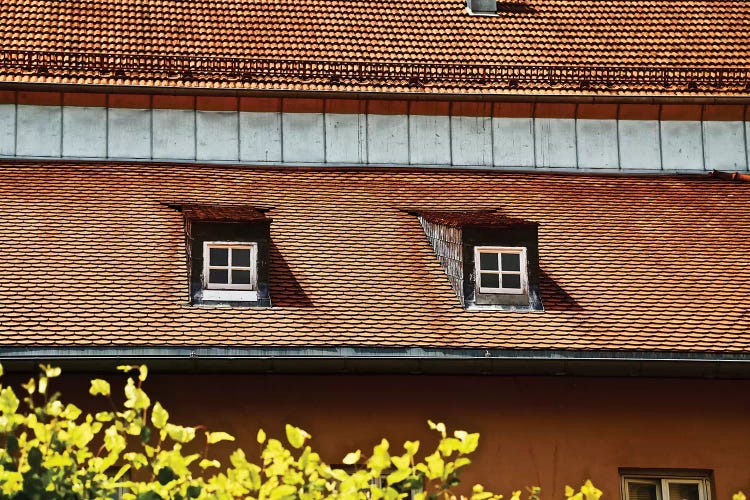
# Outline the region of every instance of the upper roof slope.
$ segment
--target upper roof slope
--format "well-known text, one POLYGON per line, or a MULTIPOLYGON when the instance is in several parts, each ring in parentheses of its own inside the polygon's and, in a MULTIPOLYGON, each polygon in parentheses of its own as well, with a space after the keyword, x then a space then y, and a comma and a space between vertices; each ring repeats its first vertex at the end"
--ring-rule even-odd
POLYGON ((0 346, 339 346, 738 352, 750 349, 750 219, 750 183, 683 176, 624 177, 471 171, 243 168, 221 166, 105 164, 5 164, 1 166, 0 201, 0 346), (506 215, 538 222, 544 313, 463 310, 416 217, 402 208, 448 210, 499 208, 506 215), (177 200, 272 207, 270 281, 272 309, 240 309, 189 306, 183 215, 162 203, 177 200))
POLYGON ((373 0, 365 2, 346 0, 212 0, 4 0, 0 18, 0 75, 3 80, 181 86, 315 90, 381 90, 443 92, 556 92, 673 94, 677 93, 748 94, 750 61, 750 8, 746 0, 515 0, 501 3, 500 17, 468 16, 464 0, 373 0), (318 66, 309 61, 376 62, 382 65, 318 66), (77 53, 76 58, 31 55, 11 51, 35 51, 77 53), (246 58, 307 61, 296 65, 274 64, 267 60, 250 64, 246 58), (230 57, 240 61, 194 61, 198 57, 230 57), (695 70, 699 68, 725 68, 723 74, 695 70), (139 57, 126 60, 112 55, 133 54, 139 57), (494 65, 481 71, 465 65, 494 65), (516 67, 501 71, 496 65, 516 67))

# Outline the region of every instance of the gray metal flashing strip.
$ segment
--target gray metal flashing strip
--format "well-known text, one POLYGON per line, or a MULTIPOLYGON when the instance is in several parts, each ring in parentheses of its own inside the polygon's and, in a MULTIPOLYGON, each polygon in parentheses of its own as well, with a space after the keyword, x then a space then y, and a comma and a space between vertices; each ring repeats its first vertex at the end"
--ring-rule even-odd
POLYGON ((327 347, 306 347, 292 348, 270 347, 131 347, 109 348, 53 347, 0 347, 0 360, 23 359, 110 359, 131 358, 154 359, 266 359, 274 358, 285 359, 358 359, 471 360, 486 359, 507 360, 627 361, 670 362, 733 362, 750 363, 750 353, 730 353, 655 351, 586 351, 540 350, 474 349, 453 349, 409 347, 405 348, 327 347))

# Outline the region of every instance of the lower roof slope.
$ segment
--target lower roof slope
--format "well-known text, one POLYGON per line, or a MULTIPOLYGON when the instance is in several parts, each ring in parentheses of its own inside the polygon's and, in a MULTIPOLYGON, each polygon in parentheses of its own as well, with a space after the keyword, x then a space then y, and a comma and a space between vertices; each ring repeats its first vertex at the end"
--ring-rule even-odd
POLYGON ((333 346, 741 352, 750 348, 750 218, 750 184, 692 176, 643 177, 539 174, 475 171, 249 168, 222 166, 113 164, 4 164, 0 165, 0 276, 0 346, 333 346), (506 216, 538 221, 544 312, 463 311, 417 219, 402 208, 443 210, 499 208, 506 216), (176 200, 271 207, 271 309, 236 309, 189 306, 183 215, 163 203, 176 200))

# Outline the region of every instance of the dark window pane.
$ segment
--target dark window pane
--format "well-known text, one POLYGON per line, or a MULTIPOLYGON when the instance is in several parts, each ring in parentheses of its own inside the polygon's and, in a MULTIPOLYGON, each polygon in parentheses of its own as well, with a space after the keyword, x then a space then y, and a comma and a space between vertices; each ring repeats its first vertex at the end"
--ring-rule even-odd
POLYGON ((503 253, 501 254, 502 268, 503 271, 520 271, 520 254, 503 253))
POLYGON ((239 267, 250 267, 250 249, 232 249, 232 265, 239 267))
POLYGON ((481 287, 492 288, 499 288, 499 284, 500 282, 498 274, 491 274, 481 273, 481 287))
POLYGON ((495 253, 488 253, 480 252, 480 270, 499 270, 498 263, 498 255, 495 253))
POLYGON ((699 484, 676 483, 670 482, 669 485, 669 500, 699 500, 699 484))
POLYGON ((209 272, 209 283, 217 283, 219 284, 224 283, 224 284, 228 283, 228 271, 221 269, 210 269, 209 272))
POLYGON ((657 500, 657 484, 638 483, 632 482, 628 482, 628 496, 629 500, 657 500))
POLYGON ((514 274, 503 274, 502 276, 503 288, 512 288, 521 289, 521 280, 520 275, 514 274))
POLYGON ((210 254, 209 259, 209 265, 214 266, 224 266, 228 265, 228 248, 210 248, 209 250, 210 254))
POLYGON ((250 284, 250 271, 238 270, 232 270, 232 284, 250 284))

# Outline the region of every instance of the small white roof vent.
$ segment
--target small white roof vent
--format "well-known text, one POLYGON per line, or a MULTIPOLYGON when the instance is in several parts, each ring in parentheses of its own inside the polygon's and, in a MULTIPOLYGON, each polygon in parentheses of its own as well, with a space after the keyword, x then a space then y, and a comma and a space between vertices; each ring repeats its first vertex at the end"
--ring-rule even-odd
POLYGON ((470 14, 477 15, 497 15, 497 0, 467 0, 467 7, 470 14))

